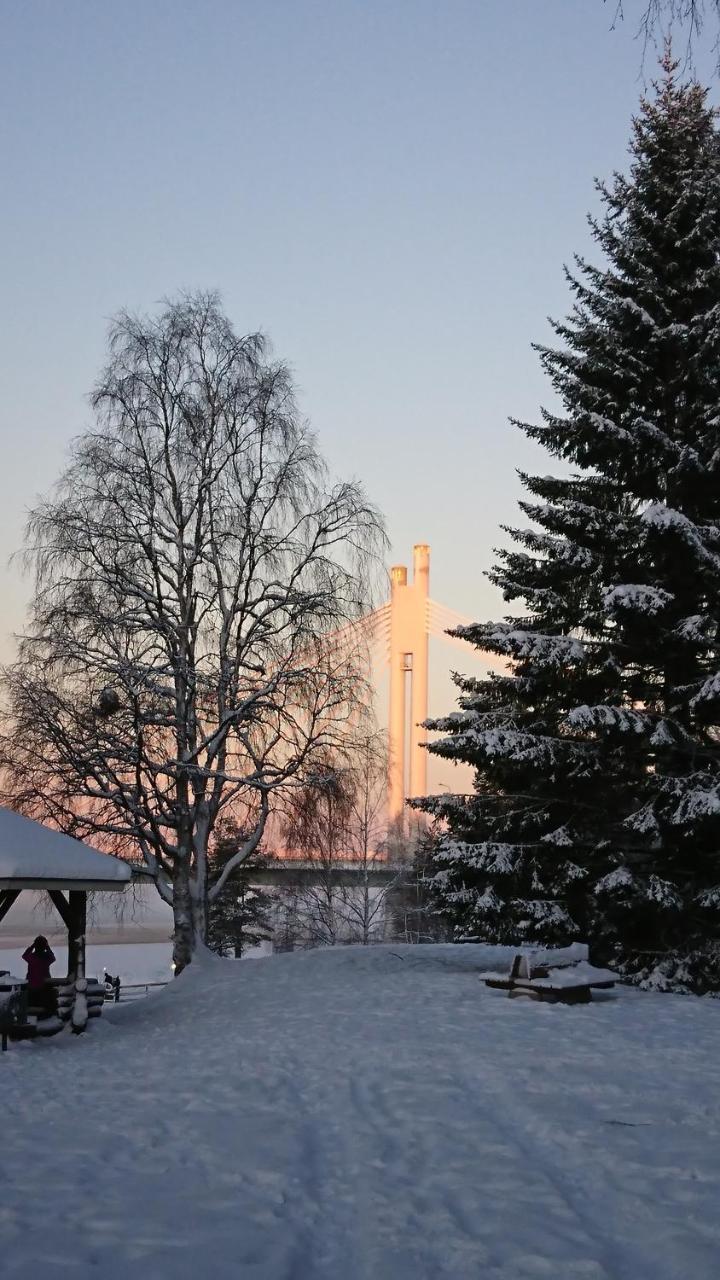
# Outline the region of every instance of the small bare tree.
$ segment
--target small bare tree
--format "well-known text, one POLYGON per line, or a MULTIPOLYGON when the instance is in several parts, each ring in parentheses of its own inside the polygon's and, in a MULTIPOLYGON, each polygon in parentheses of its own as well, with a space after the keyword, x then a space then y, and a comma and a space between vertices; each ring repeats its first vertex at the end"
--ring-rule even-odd
POLYGON ((367 945, 374 939, 381 939, 385 934, 387 900, 403 880, 407 869, 402 865, 390 867, 387 829, 387 791, 388 753, 386 735, 375 731, 359 737, 354 743, 351 769, 346 782, 349 804, 345 842, 348 859, 355 869, 356 880, 349 883, 344 879, 340 887, 340 908, 350 939, 367 945), (392 868, 392 879, 386 878, 392 868))
POLYGON ((344 859, 345 835, 351 802, 346 776, 341 762, 336 753, 328 752, 316 768, 315 773, 306 786, 296 789, 287 799, 283 836, 288 852, 301 856, 305 882, 296 895, 294 914, 305 944, 313 946, 334 946, 341 938, 342 919, 338 909, 339 874, 344 859))
POLYGON ((92 397, 97 425, 78 439, 55 494, 36 508, 29 518, 25 555, 36 583, 28 628, 19 645, 18 660, 5 673, 5 800, 21 809, 124 854, 138 852, 174 915, 175 964, 182 969, 206 935, 208 900, 216 897, 235 868, 257 848, 278 792, 315 776, 315 760, 333 750, 364 687, 350 645, 333 643, 332 635, 367 608, 369 570, 383 537, 379 518, 357 483, 329 484, 314 439, 298 418, 288 370, 269 360, 262 336, 237 337, 214 295, 193 295, 168 303, 155 319, 121 314, 111 328, 109 360, 92 397), (219 817, 239 810, 247 837, 213 882, 208 873, 208 845, 219 817))
POLYGON ((285 831, 286 842, 291 849, 300 853, 313 880, 300 891, 297 912, 303 918, 306 937, 313 945, 335 945, 339 942, 360 942, 365 945, 384 936, 387 898, 397 890, 410 867, 391 862, 388 851, 386 806, 387 748, 384 734, 368 728, 366 716, 362 728, 356 728, 343 745, 343 751, 326 759, 324 771, 291 796, 285 831))

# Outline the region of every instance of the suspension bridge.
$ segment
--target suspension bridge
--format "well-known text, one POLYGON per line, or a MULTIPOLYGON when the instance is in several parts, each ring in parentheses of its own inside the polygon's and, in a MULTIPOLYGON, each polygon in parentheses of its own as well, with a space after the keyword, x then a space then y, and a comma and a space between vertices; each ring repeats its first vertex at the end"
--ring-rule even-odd
MULTIPOLYGON (((413 547, 412 578, 406 565, 394 565, 390 570, 390 598, 384 604, 334 635, 337 642, 354 644, 359 634, 375 677, 389 667, 388 736, 387 829, 401 845, 408 826, 407 798, 427 794, 427 733, 430 639, 436 638, 459 647, 467 658, 471 651, 463 641, 446 633, 470 620, 429 597, 430 547, 422 542, 413 547)), ((397 877, 402 868, 395 857, 373 858, 371 867, 354 859, 335 859, 331 871, 335 882, 352 886, 365 879, 374 886, 385 885, 397 877)), ((318 879, 318 863, 283 857, 254 873, 253 884, 314 884, 318 879)), ((494 655, 487 653, 483 655, 488 668, 502 669, 504 664, 494 655)))

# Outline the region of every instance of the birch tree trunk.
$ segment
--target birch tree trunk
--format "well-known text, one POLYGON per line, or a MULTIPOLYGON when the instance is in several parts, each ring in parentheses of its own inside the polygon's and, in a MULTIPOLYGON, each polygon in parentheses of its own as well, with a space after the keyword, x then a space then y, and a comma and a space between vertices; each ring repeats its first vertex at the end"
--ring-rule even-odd
POLYGON ((173 968, 176 976, 191 962, 196 943, 194 914, 191 894, 189 868, 187 861, 177 858, 174 866, 172 903, 174 927, 173 940, 173 968))

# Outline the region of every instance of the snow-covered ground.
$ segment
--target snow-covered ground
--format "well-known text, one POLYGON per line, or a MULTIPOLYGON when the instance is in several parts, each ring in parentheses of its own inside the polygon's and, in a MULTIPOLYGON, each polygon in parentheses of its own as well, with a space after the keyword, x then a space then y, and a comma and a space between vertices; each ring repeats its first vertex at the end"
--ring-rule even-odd
POLYGON ((429 1280, 710 1280, 720 1274, 720 1002, 625 991, 598 995, 590 1006, 562 1007, 511 1000, 482 986, 478 970, 502 967, 502 958, 488 947, 395 947, 329 950, 276 956, 252 966, 207 958, 148 1000, 109 1009, 87 1035, 13 1046, 0 1060, 0 1261, 5 1279, 198 1280, 429 1280))

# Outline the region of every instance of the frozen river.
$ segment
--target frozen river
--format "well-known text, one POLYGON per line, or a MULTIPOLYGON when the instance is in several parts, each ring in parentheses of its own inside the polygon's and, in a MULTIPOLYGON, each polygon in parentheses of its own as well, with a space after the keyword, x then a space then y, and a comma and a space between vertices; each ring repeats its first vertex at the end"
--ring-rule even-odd
MULTIPOLYGON (((123 985, 136 983, 166 981, 171 977, 171 960, 172 944, 168 941, 158 942, 116 943, 92 943, 87 946, 87 975, 101 978, 104 969, 114 976, 120 976, 123 985)), ((24 948, 21 944, 6 948, 0 947, 0 970, 7 970, 19 976, 24 976, 26 967, 21 957, 24 948)), ((54 976, 61 976, 66 972, 67 948, 55 943, 51 943, 57 959, 53 969, 54 976)), ((28 937, 28 944, 33 939, 28 937)))

